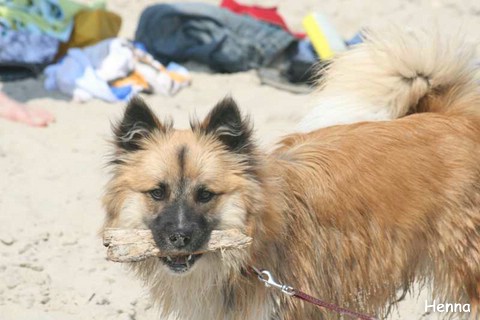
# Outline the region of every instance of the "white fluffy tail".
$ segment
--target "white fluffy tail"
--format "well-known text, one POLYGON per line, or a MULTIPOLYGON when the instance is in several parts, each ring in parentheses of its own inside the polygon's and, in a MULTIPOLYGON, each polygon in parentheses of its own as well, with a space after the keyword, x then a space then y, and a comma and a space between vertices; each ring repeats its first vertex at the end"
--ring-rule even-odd
POLYGON ((334 59, 330 65, 319 73, 320 79, 318 92, 315 96, 315 107, 301 122, 299 130, 304 132, 333 125, 367 121, 389 120, 418 112, 456 112, 480 114, 480 88, 475 76, 476 70, 473 58, 475 51, 459 37, 446 36, 438 32, 418 31, 410 34, 396 27, 378 32, 368 32, 365 36, 365 42, 334 59))

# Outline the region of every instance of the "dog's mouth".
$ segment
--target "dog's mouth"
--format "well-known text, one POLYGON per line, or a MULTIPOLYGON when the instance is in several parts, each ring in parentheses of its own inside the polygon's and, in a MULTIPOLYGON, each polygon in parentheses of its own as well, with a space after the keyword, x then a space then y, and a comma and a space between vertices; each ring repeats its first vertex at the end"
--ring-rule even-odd
POLYGON ((171 256, 161 257, 160 260, 172 271, 176 273, 183 273, 191 269, 192 267, 195 263, 202 255, 203 254, 188 254, 190 255, 185 255, 171 256))

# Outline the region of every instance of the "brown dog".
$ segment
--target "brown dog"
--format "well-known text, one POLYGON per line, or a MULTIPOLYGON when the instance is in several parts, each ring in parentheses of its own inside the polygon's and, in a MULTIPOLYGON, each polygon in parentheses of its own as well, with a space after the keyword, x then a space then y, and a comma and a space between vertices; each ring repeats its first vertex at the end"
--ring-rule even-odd
MULTIPOLYGON (((192 123, 192 130, 174 130, 170 124, 162 123, 140 99, 131 100, 120 123, 115 129, 115 150, 112 179, 108 185, 104 201, 107 212, 106 227, 151 228, 156 242, 162 249, 183 251, 183 256, 150 259, 132 266, 150 287, 153 298, 160 306, 162 315, 171 319, 322 319, 339 317, 262 286, 256 277, 245 272, 250 265, 270 270, 279 280, 325 300, 359 311, 382 316, 389 304, 395 301, 398 290, 408 290, 415 281, 430 284, 436 301, 470 304, 472 312, 464 317, 477 318, 480 299, 480 116, 480 94, 470 65, 454 54, 438 54, 425 43, 411 39, 406 35, 397 35, 388 46, 374 39, 341 58, 343 64, 350 57, 352 65, 381 52, 378 64, 371 75, 381 77, 375 85, 358 90, 366 97, 379 96, 391 106, 404 108, 396 116, 423 111, 397 120, 329 127, 312 132, 285 137, 271 154, 256 149, 249 120, 242 117, 234 101, 228 97, 220 102, 202 122, 192 123), (252 237, 254 242, 249 250, 198 255, 192 254, 207 241, 211 230, 238 228, 252 237), (399 92, 385 89, 394 88, 397 83, 399 92), (405 44, 416 45, 407 51, 405 44)), ((338 69, 334 61, 326 80, 348 75, 348 69, 338 69)), ((369 85, 345 81, 345 96, 355 86, 369 85)))

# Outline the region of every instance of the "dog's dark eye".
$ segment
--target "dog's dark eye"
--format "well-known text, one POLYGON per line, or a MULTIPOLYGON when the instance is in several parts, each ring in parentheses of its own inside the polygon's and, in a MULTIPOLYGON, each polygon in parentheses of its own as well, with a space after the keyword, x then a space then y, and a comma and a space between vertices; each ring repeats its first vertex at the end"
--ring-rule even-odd
POLYGON ((159 201, 165 200, 165 199, 167 195, 167 190, 166 186, 162 184, 157 188, 150 191, 149 192, 150 195, 154 200, 159 201))
POLYGON ((197 201, 204 203, 206 203, 213 199, 213 198, 215 195, 215 194, 207 189, 203 188, 200 188, 197 192, 197 201))

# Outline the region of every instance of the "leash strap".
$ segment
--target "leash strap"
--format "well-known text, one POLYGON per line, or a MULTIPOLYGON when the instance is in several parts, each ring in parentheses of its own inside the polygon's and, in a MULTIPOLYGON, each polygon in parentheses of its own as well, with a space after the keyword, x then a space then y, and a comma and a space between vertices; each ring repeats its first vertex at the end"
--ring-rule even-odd
POLYGON ((290 286, 276 282, 270 272, 266 270, 260 270, 254 267, 250 267, 257 276, 260 281, 264 283, 266 287, 272 287, 281 290, 285 294, 299 299, 312 304, 316 306, 324 308, 335 312, 353 317, 358 319, 365 320, 377 320, 376 318, 368 315, 363 314, 347 309, 338 306, 321 300, 307 294, 290 286))
POLYGON ((295 290, 295 292, 293 296, 297 298, 320 307, 322 307, 340 314, 344 314, 358 319, 365 320, 376 320, 376 318, 350 310, 337 306, 337 305, 326 302, 311 296, 299 290, 295 290))

